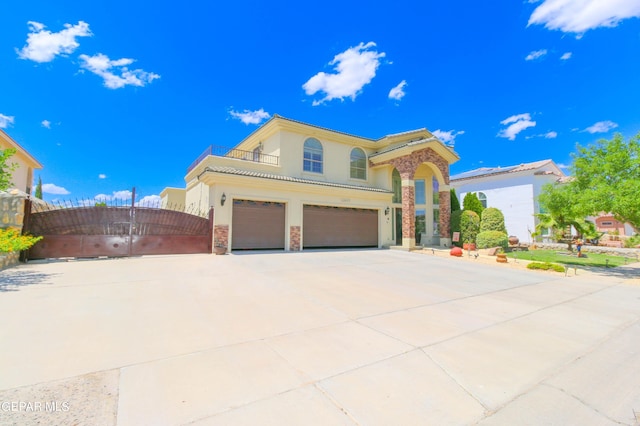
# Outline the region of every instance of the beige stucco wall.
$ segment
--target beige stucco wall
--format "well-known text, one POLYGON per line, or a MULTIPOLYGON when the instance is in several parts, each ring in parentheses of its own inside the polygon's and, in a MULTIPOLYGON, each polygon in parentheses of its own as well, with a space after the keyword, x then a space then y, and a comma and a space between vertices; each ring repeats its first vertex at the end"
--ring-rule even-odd
MULTIPOLYGON (((281 202, 286 204, 285 228, 287 232, 285 236, 285 249, 289 250, 290 243, 288 232, 291 226, 302 226, 303 205, 310 204, 354 208, 364 208, 378 210, 378 224, 379 246, 392 244, 392 228, 391 215, 385 216, 384 210, 391 205, 391 194, 365 191, 357 191, 346 189, 276 181, 237 176, 228 177, 220 176, 222 182, 211 185, 208 198, 212 201, 215 212, 214 219, 215 225, 229 225, 229 239, 233 240, 233 229, 232 216, 234 199, 246 199, 260 201, 281 202), (219 203, 223 192, 227 198, 224 207, 219 203)), ((304 233, 301 238, 304 242, 304 233)))
MULTIPOLYGON (((12 175, 12 188, 16 188, 24 192, 29 193, 31 192, 33 181, 33 170, 27 157, 19 151, 7 160, 9 164, 14 163, 18 165, 18 166, 12 175)), ((0 139, 0 149, 15 148, 1 138, 0 139)))
POLYGON ((161 199, 161 206, 165 207, 170 206, 185 206, 186 202, 186 190, 182 188, 167 187, 160 193, 161 199))

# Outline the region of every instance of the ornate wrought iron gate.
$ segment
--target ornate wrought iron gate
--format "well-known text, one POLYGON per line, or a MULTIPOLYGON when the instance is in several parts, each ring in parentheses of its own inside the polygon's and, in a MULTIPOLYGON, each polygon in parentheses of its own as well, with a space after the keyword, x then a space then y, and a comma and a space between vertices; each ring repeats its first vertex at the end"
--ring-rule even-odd
POLYGON ((213 208, 209 210, 208 217, 162 208, 136 206, 133 201, 130 206, 92 206, 88 207, 76 206, 33 206, 28 200, 25 210, 24 230, 28 233, 45 237, 27 252, 27 259, 71 257, 97 257, 101 256, 120 257, 155 254, 187 254, 212 252, 213 208))

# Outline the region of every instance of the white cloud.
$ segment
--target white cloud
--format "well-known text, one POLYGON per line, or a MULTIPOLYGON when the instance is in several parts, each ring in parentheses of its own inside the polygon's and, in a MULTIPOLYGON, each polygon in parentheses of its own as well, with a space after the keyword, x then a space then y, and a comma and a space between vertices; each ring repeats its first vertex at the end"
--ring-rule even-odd
POLYGON ((567 52, 563 54, 560 59, 563 60, 567 60, 571 58, 572 56, 572 52, 567 52))
POLYGON ((543 135, 545 138, 550 139, 556 138, 558 136, 557 132, 553 131, 550 131, 543 135))
POLYGON ((147 72, 141 69, 129 70, 127 66, 133 63, 135 59, 123 58, 116 60, 112 60, 107 56, 101 53, 99 53, 93 56, 89 56, 84 54, 78 56, 82 62, 80 66, 103 78, 105 87, 112 89, 117 89, 129 85, 142 87, 156 79, 161 78, 158 74, 147 72))
POLYGON ((51 127, 51 122, 48 120, 43 120, 41 123, 42 127, 44 127, 48 129, 52 128, 51 127))
POLYGON ((529 61, 537 59, 542 57, 546 55, 549 52, 545 49, 540 49, 542 50, 533 51, 528 54, 525 58, 525 60, 529 61))
POLYGON ((0 128, 7 128, 13 124, 15 120, 15 116, 8 116, 0 113, 0 128))
POLYGON ((537 24, 544 25, 547 29, 580 34, 599 27, 616 27, 621 20, 634 17, 640 17, 640 3, 636 0, 546 0, 537 7, 529 18, 528 25, 537 24))
POLYGON ((586 132, 588 132, 592 134, 597 133, 605 133, 619 126, 618 125, 618 124, 614 122, 610 121, 606 120, 608 121, 602 121, 598 122, 591 126, 583 130, 586 132))
POLYGON ((562 163, 556 163, 556 164, 560 169, 567 170, 570 168, 570 165, 562 163))
POLYGON ((506 138, 510 140, 515 140, 516 136, 522 131, 530 127, 534 127, 536 124, 536 122, 531 120, 531 117, 529 113, 523 113, 525 114, 520 114, 509 117, 501 122, 502 125, 509 125, 506 129, 502 129, 498 134, 499 138, 500 137, 506 138))
POLYGON ((149 195, 141 198, 136 204, 137 206, 150 207, 157 207, 160 205, 161 201, 161 197, 158 195, 149 195))
POLYGON ((116 200, 123 201, 127 200, 131 200, 132 196, 132 192, 128 190, 123 190, 119 191, 113 191, 112 195, 103 194, 99 194, 94 197, 94 200, 100 202, 104 202, 116 200))
POLYGON ((30 21, 28 23, 31 32, 27 35, 27 44, 20 50, 16 50, 20 58, 34 61, 40 63, 49 62, 55 59, 56 55, 62 55, 71 54, 79 45, 75 38, 82 37, 92 36, 89 26, 86 22, 80 21, 76 25, 64 24, 65 29, 55 33, 45 30, 46 26, 38 22, 30 21))
POLYGON ((456 130, 445 131, 438 129, 434 131, 433 130, 432 134, 441 141, 446 144, 451 144, 451 145, 455 144, 455 139, 458 135, 462 135, 466 132, 462 131, 454 131, 456 130))
POLYGON ((400 100, 404 97, 406 93, 405 93, 404 89, 407 85, 406 80, 402 80, 399 84, 391 89, 388 95, 390 99, 400 100))
POLYGON ((245 110, 242 112, 231 110, 229 112, 232 117, 241 121, 246 125, 253 124, 258 124, 265 120, 270 118, 270 114, 262 108, 254 111, 245 110))
POLYGON ((322 99, 312 101, 315 106, 334 99, 343 100, 346 96, 354 100, 361 91, 375 76, 380 63, 380 59, 386 55, 384 52, 380 53, 375 50, 369 50, 377 45, 373 42, 360 44, 336 55, 329 65, 334 65, 335 73, 320 72, 313 76, 302 86, 307 95, 313 95, 319 92, 323 92, 327 95, 322 99))
POLYGON ((100 179, 105 179, 107 178, 106 174, 99 174, 98 177, 100 179))
POLYGON ((63 187, 60 187, 54 184, 47 183, 42 185, 42 191, 43 193, 59 195, 67 195, 71 193, 63 187))

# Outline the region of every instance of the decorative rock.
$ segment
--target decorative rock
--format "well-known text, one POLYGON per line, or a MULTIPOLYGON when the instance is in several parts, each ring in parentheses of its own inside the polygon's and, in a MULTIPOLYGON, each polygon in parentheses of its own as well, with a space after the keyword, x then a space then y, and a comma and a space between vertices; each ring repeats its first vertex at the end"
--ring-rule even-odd
POLYGON ((453 247, 450 251, 450 255, 452 256, 461 257, 463 254, 463 252, 461 248, 457 247, 453 247))

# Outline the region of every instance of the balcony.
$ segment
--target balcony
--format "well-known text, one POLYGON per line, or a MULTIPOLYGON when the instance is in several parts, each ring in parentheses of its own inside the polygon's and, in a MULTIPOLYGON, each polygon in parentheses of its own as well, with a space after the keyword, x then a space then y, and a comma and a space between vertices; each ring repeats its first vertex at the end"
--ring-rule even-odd
POLYGON ((190 172, 201 162, 208 156, 213 156, 231 158, 254 162, 257 163, 279 166, 279 157, 277 156, 265 154, 255 151, 248 151, 237 149, 229 149, 228 147, 216 146, 211 145, 188 167, 187 174, 190 172))

